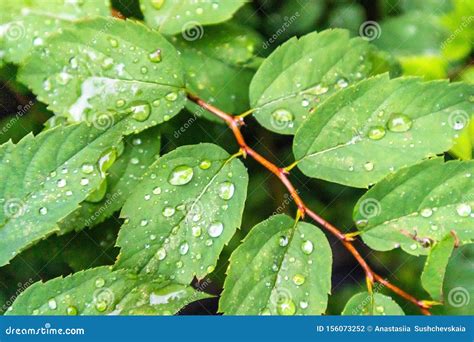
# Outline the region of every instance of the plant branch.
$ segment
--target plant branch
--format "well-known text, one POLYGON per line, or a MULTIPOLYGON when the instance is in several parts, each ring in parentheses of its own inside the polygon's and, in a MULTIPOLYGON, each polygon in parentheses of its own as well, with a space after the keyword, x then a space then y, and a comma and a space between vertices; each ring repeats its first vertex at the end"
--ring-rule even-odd
POLYGON ((288 177, 289 173, 288 169, 278 167, 253 149, 249 147, 244 138, 241 131, 241 127, 245 124, 243 116, 234 116, 226 113, 201 99, 198 96, 188 93, 188 99, 205 109, 225 122, 232 131, 244 157, 248 155, 278 177, 289 192, 298 208, 298 215, 304 218, 306 214, 311 218, 319 225, 334 235, 353 256, 363 269, 366 275, 369 289, 371 293, 373 283, 378 282, 400 296, 418 306, 422 313, 426 315, 430 314, 429 310, 432 306, 432 302, 417 299, 374 272, 353 244, 354 235, 342 233, 340 230, 311 210, 303 201, 288 177))

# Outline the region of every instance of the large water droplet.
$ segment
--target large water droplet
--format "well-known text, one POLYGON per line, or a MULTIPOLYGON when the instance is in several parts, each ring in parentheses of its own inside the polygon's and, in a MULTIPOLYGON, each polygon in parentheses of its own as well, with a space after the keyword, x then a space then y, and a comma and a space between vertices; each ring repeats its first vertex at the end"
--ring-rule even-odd
POLYGON ((294 118, 293 114, 289 111, 285 109, 277 109, 272 113, 272 117, 276 123, 280 123, 283 124, 292 122, 294 119, 294 118))
POLYGON ((172 207, 165 207, 162 212, 163 216, 168 217, 170 217, 174 215, 175 213, 175 209, 172 207))
POLYGON ((171 92, 169 93, 165 96, 166 101, 167 100, 173 102, 177 100, 178 96, 179 95, 175 92, 171 92))
POLYGON ((95 304, 95 306, 96 310, 100 312, 103 312, 107 310, 108 304, 106 301, 101 301, 103 300, 99 301, 95 304))
POLYGON ((157 49, 149 54, 149 60, 153 63, 157 63, 161 62, 162 58, 161 53, 161 49, 157 49))
POLYGON ((86 201, 89 202, 95 203, 99 202, 104 198, 106 193, 107 193, 107 179, 103 179, 98 188, 91 193, 87 196, 86 201))
POLYGON ((211 237, 218 237, 222 234, 224 226, 223 225, 221 222, 213 222, 208 228, 208 232, 211 237))
POLYGON ((409 130, 412 126, 412 122, 411 118, 404 114, 400 113, 392 113, 387 123, 387 127, 390 131, 395 132, 405 132, 409 130))
POLYGON ((174 168, 170 175, 170 176, 168 180, 170 184, 175 185, 184 185, 190 182, 193 177, 193 169, 190 167, 186 165, 182 165, 174 168))
POLYGON ((100 277, 95 280, 95 286, 98 288, 102 288, 105 284, 105 279, 101 277, 100 277))
POLYGON ((42 215, 46 215, 48 211, 49 210, 45 207, 41 207, 39 210, 39 213, 42 215))
POLYGON ((463 217, 467 217, 471 214, 472 210, 471 206, 470 205, 466 203, 462 203, 462 204, 457 205, 456 210, 459 216, 463 217))
POLYGON ((304 284, 305 280, 305 277, 301 274, 297 274, 295 275, 294 275, 292 279, 294 283, 294 284, 299 286, 303 284, 304 284))
POLYGON ((372 171, 374 168, 374 164, 371 162, 366 162, 364 165, 364 169, 367 171, 372 171))
POLYGON ((179 250, 180 254, 183 255, 187 254, 187 253, 189 249, 189 245, 188 243, 184 243, 180 245, 179 250))
POLYGON ((369 129, 368 134, 369 139, 375 140, 379 140, 383 138, 385 136, 386 132, 385 128, 381 126, 374 126, 369 129))
POLYGON ((198 226, 193 226, 192 228, 192 232, 193 236, 197 237, 201 236, 202 232, 201 228, 198 226))
POLYGON ((211 164, 211 161, 207 160, 203 160, 199 165, 199 166, 202 170, 206 170, 210 168, 211 164))
POLYGON ((117 155, 116 149, 112 147, 104 151, 99 158, 98 163, 99 167, 99 171, 100 169, 102 175, 105 175, 105 172, 112 166, 116 159, 117 155))
POLYGON ((286 298, 277 304, 277 311, 279 315, 284 315, 288 316, 289 315, 294 315, 296 311, 296 307, 294 303, 291 299, 287 298, 286 298))
POLYGON ((93 172, 94 171, 94 167, 93 165, 88 163, 84 163, 81 167, 82 172, 86 174, 89 174, 93 172))
POLYGON ((149 104, 145 102, 141 101, 132 104, 129 108, 130 113, 131 113, 133 118, 138 121, 145 121, 149 117, 151 112, 151 108, 149 104))
POLYGON ((161 187, 155 187, 152 192, 153 192, 153 194, 157 195, 161 194, 161 187))
POLYGON ((301 248, 304 253, 308 255, 312 253, 314 248, 313 243, 311 241, 307 240, 302 243, 301 248))
POLYGON ((163 5, 165 1, 166 0, 150 0, 151 4, 155 9, 160 10, 163 5))
POLYGON ((52 298, 48 300, 48 307, 52 310, 56 310, 57 308, 57 303, 55 299, 53 298, 52 298))
POLYGON ((117 40, 113 38, 110 38, 109 41, 110 45, 115 48, 118 47, 119 44, 117 40))
POLYGON ((78 314, 78 311, 76 307, 74 306, 68 306, 66 310, 66 314, 70 316, 74 316, 78 314))
POLYGON ((279 245, 283 247, 287 246, 289 242, 289 240, 287 236, 280 236, 279 241, 279 245))
POLYGON ((163 248, 159 248, 156 254, 156 255, 158 259, 159 260, 163 260, 165 259, 167 254, 165 249, 163 248))
POLYGON ((64 179, 59 179, 57 182, 57 186, 60 188, 64 188, 62 187, 66 186, 66 180, 64 179))
POLYGON ((233 183, 229 182, 224 182, 219 185, 219 189, 218 193, 219 197, 225 200, 229 200, 233 197, 235 189, 235 187, 233 183))
POLYGON ((422 217, 427 217, 425 218, 432 216, 433 212, 434 211, 430 208, 426 208, 422 209, 420 213, 422 217))

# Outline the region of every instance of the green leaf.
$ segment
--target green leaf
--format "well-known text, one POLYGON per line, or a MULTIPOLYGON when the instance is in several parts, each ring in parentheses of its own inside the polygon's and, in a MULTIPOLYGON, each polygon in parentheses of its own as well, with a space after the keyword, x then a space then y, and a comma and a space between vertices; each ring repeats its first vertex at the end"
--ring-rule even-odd
POLYGON ((249 92, 250 102, 257 120, 266 128, 272 131, 283 134, 294 134, 299 126, 304 122, 314 108, 336 91, 373 74, 386 71, 378 69, 380 61, 375 62, 376 49, 366 41, 360 38, 350 39, 348 30, 334 29, 318 33, 314 32, 299 38, 292 38, 278 48, 264 61, 252 80, 249 92))
POLYGON ((35 50, 25 66, 20 69, 19 79, 30 87, 40 100, 48 104, 50 109, 58 115, 66 116, 72 121, 96 120, 103 127, 111 126, 119 111, 128 114, 127 132, 136 132, 166 121, 182 109, 186 100, 184 89, 184 76, 180 60, 176 50, 164 37, 138 23, 110 18, 99 18, 94 20, 81 22, 76 25, 74 29, 66 30, 48 40, 48 47, 35 50))
POLYGON ((391 175, 370 189, 357 203, 354 210, 354 219, 365 243, 375 250, 385 251, 400 247, 408 253, 415 255, 426 254, 430 252, 432 243, 442 240, 452 229, 456 232, 461 244, 473 242, 474 236, 474 221, 472 215, 474 203, 474 161, 451 161, 443 164, 442 158, 429 160, 391 175))
POLYGON ((124 205, 121 215, 126 221, 120 232, 117 245, 122 248, 117 267, 132 269, 138 273, 153 274, 159 278, 169 278, 182 283, 189 283, 195 275, 200 279, 212 271, 225 244, 229 242, 240 224, 247 191, 248 176, 244 166, 239 160, 229 156, 222 148, 212 144, 201 144, 180 147, 162 157, 152 165, 142 181, 124 205))
POLYGON ((205 34, 205 30, 202 26, 219 23, 229 20, 238 9, 248 1, 246 0, 232 0, 232 1, 218 0, 210 1, 204 0, 141 0, 141 7, 147 24, 164 34, 171 35, 182 32, 183 37, 193 38, 205 34))
POLYGON ((380 29, 381 33, 379 38, 372 42, 381 49, 388 51, 398 56, 421 55, 441 55, 441 44, 448 38, 449 34, 448 30, 444 28, 439 17, 427 13, 411 12, 404 15, 390 18, 382 22, 380 29))
POLYGON ((107 16, 110 12, 109 0, 75 2, 71 1, 57 0, 49 0, 47 1, 35 0, 2 1, 2 12, 0 15, 0 56, 4 55, 5 60, 15 63, 19 63, 25 60, 35 46, 44 46, 46 39, 54 33, 66 28, 71 27, 75 21, 86 18, 100 15, 107 16))
MULTIPOLYGON (((254 49, 262 44, 261 39, 254 31, 234 23, 226 23, 222 25, 207 28, 206 33, 201 39, 193 41, 178 37, 172 37, 172 42, 181 53, 181 57, 186 70, 186 84, 188 89, 206 101, 229 113, 240 113, 248 109, 248 88, 255 71, 249 65, 255 60, 254 49)), ((196 113, 202 113, 203 109, 190 102, 187 106, 196 113)))
POLYGON ((421 277, 421 282, 423 286, 435 301, 443 301, 443 283, 447 265, 452 252, 454 248, 454 241, 453 236, 449 234, 433 246, 427 258, 421 277))
POLYGON ((449 261, 443 286, 445 297, 445 302, 443 306, 437 306, 434 311, 437 315, 440 310, 442 315, 471 315, 474 310, 474 301, 471 299, 474 298, 474 272, 472 272, 474 264, 474 244, 469 244, 455 249, 452 256, 449 261))
POLYGON ((331 275, 332 255, 330 246, 324 234, 316 227, 310 224, 302 222, 295 223, 294 219, 284 215, 276 215, 260 223, 253 228, 240 246, 232 254, 223 293, 220 302, 219 310, 229 315, 258 315, 262 314, 283 315, 312 315, 324 313, 327 305, 327 298, 331 288, 331 275))
POLYGON ((112 272, 109 267, 100 267, 82 272, 79 272, 65 278, 56 278, 45 283, 37 282, 24 291, 15 301, 6 314, 11 315, 103 315, 111 314, 116 315, 141 315, 145 314, 162 315, 169 315, 177 313, 180 309, 191 302, 210 297, 207 293, 199 292, 188 286, 170 283, 159 282, 149 277, 138 277, 124 270, 112 272))
POLYGON ((73 230, 79 230, 85 227, 92 227, 103 221, 121 208, 131 193, 142 179, 143 175, 151 164, 156 161, 160 151, 160 134, 158 128, 151 128, 137 135, 133 135, 124 139, 124 147, 123 152, 107 172, 107 176, 102 185, 106 190, 102 197, 94 200, 87 200, 80 205, 80 208, 71 214, 59 223, 60 229, 60 235, 73 230))
POLYGON ((363 292, 355 295, 348 301, 341 315, 404 315, 404 313, 400 306, 391 298, 379 293, 375 293, 372 295, 367 292, 363 292))
POLYGON ((16 145, 9 142, 0 147, 0 203, 3 209, 0 213, 0 265, 3 266, 17 254, 35 242, 59 230, 57 223, 78 208, 79 204, 99 185, 103 177, 100 165, 105 154, 112 146, 116 146, 120 142, 124 121, 119 121, 113 129, 103 130, 89 126, 85 123, 51 129, 35 137, 28 135, 16 145))
POLYGON ((390 80, 386 74, 362 81, 355 85, 339 92, 326 101, 306 120, 295 136, 293 150, 300 169, 308 176, 355 187, 364 187, 377 182, 389 174, 403 167, 415 164, 429 156, 444 152, 450 149, 472 112, 472 97, 474 93, 474 86, 460 83, 450 84, 446 81, 423 82, 417 78, 399 78, 390 80))

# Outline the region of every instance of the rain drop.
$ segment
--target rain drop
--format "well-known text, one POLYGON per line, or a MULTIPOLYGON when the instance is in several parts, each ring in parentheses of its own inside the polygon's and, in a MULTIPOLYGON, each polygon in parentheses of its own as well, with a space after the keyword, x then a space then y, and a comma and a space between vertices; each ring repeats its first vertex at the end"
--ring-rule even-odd
POLYGON ((294 315, 296 311, 296 307, 294 303, 291 299, 286 299, 281 302, 277 304, 277 311, 279 315, 294 315))
POLYGON ((140 121, 145 121, 150 116, 151 110, 150 106, 148 103, 144 102, 136 102, 130 106, 129 110, 132 114, 132 116, 135 120, 140 121))
POLYGON ((383 138, 385 136, 386 132, 385 128, 381 126, 374 126, 369 129, 368 134, 369 139, 374 140, 379 140, 383 138))
POLYGON ((100 277, 101 278, 97 278, 95 282, 95 286, 98 288, 100 288, 104 286, 105 284, 105 279, 100 277))
POLYGON ((211 164, 211 161, 207 160, 203 160, 199 165, 199 166, 202 170, 206 170, 210 168, 211 164))
POLYGON ((81 166, 81 168, 82 172, 86 174, 89 174, 93 172, 94 170, 94 166, 91 164, 86 163, 81 166))
POLYGON ((169 93, 165 96, 166 101, 167 100, 173 102, 177 100, 178 96, 179 95, 175 92, 171 92, 169 93))
POLYGON ((162 58, 161 53, 161 49, 158 49, 153 52, 150 53, 148 57, 149 57, 149 60, 153 63, 157 63, 161 62, 162 58))
POLYGON ((158 10, 162 7, 165 1, 166 0, 150 0, 151 4, 153 7, 154 8, 158 10))
POLYGON ((366 162, 364 165, 364 169, 367 171, 372 171, 374 168, 374 164, 371 162, 366 162))
POLYGON ((48 300, 48 307, 52 310, 56 310, 57 308, 57 303, 55 299, 53 298, 52 298, 48 300))
POLYGON ((465 203, 460 203, 462 204, 457 205, 456 210, 459 216, 463 217, 467 217, 471 214, 472 210, 471 206, 469 204, 465 203))
POLYGON ((218 193, 219 197, 225 200, 229 200, 233 197, 235 189, 235 187, 233 183, 229 182, 224 182, 220 184, 218 193))
POLYGON ((213 222, 208 228, 208 232, 211 237, 218 237, 222 234, 224 226, 223 225, 221 222, 213 222))
POLYGON ((289 240, 287 236, 280 236, 279 241, 279 245, 283 247, 287 246, 289 242, 289 240))
POLYGON ((180 245, 179 249, 179 253, 182 255, 188 254, 187 253, 189 249, 189 245, 188 243, 184 243, 180 245))
POLYGON ((57 185, 59 188, 63 188, 66 184, 66 180, 64 179, 60 179, 57 181, 57 185))
POLYGON ((304 253, 308 255, 312 253, 314 248, 313 243, 311 241, 307 240, 303 242, 301 248, 304 253))
POLYGON ((277 109, 272 113, 272 117, 275 121, 277 123, 289 123, 293 121, 295 119, 294 118, 293 114, 289 111, 285 109, 277 109))
POLYGON ((174 215, 175 213, 175 209, 172 207, 165 207, 162 212, 163 216, 166 217, 170 217, 174 215))
POLYGON ((304 276, 300 274, 295 274, 297 275, 294 275, 292 279, 295 285, 299 286, 303 284, 304 284, 305 280, 305 278, 304 276))
POLYGON ((49 210, 45 207, 41 207, 39 210, 39 213, 42 215, 46 215, 48 211, 49 210))
POLYGON ((167 254, 165 249, 164 248, 160 248, 160 250, 159 248, 156 254, 158 259, 159 260, 163 260, 165 259, 167 254))
POLYGON ((411 128, 412 124, 412 120, 407 115, 400 113, 392 113, 387 123, 387 127, 390 131, 395 132, 405 132, 409 130, 411 128))
POLYGON ((193 169, 190 167, 186 165, 182 165, 174 168, 170 175, 169 179, 168 180, 170 184, 175 185, 184 185, 190 182, 193 177, 193 169))
POLYGON ((421 209, 420 215, 421 213, 421 216, 426 218, 432 216, 433 212, 434 211, 430 208, 426 208, 422 210, 421 209))
POLYGON ((195 237, 199 237, 201 235, 202 231, 200 227, 199 226, 195 226, 193 227, 192 228, 192 235, 195 237))

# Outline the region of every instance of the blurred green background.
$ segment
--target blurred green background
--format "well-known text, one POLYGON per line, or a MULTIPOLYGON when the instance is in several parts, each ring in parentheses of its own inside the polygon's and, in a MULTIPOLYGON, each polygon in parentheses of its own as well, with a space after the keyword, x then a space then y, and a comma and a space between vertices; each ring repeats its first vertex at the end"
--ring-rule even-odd
MULTIPOLYGON (((363 31, 369 22, 380 30, 371 42, 396 56, 404 75, 417 75, 429 79, 447 78, 474 82, 473 48, 474 26, 474 2, 466 0, 377 0, 356 1, 288 0, 255 0, 242 8, 233 19, 257 31, 265 43, 255 49, 256 54, 264 58, 288 38, 333 27, 347 28, 354 36, 371 34, 363 31)), ((0 269, 0 313, 5 311, 21 290, 41 279, 45 280, 95 266, 113 264, 118 251, 114 244, 121 222, 117 215, 94 228, 60 237, 50 237, 16 257, 11 264, 0 269)), ((229 256, 252 226, 276 212, 284 212, 294 215, 295 208, 279 181, 251 160, 246 160, 250 176, 249 193, 242 227, 221 256, 219 265, 209 277, 212 285, 206 289, 218 295, 221 290, 229 256)), ((15 81, 16 67, 6 64, 0 70, 0 144, 12 139, 15 143, 30 132, 39 133, 45 123, 52 115, 25 87, 15 81)), ((302 196, 313 209, 345 232, 353 231, 352 209, 364 191, 307 178, 295 169, 292 177, 302 196)), ((217 143, 233 154, 237 149, 233 137, 222 124, 199 117, 182 135, 175 135, 176 131, 188 122, 191 113, 184 111, 162 127, 163 141, 162 154, 179 146, 207 141, 217 143)), ((425 257, 416 258, 396 250, 386 253, 374 252, 359 244, 361 251, 376 271, 415 296, 429 299, 419 283, 425 257)), ((339 314, 347 301, 352 295, 365 289, 364 273, 338 241, 328 235, 334 253, 333 287, 327 314, 339 314)), ((470 299, 467 304, 459 306, 454 300, 432 310, 436 314, 474 314, 474 247, 470 245, 457 249, 449 264, 444 289, 446 298, 453 289, 460 287, 467 289, 470 299)), ((250 118, 244 132, 251 146, 282 167, 292 163, 291 138, 270 133, 258 125, 254 119, 250 118)), ((472 158, 473 128, 461 136, 457 146, 445 157, 468 159, 472 158)), ((217 310, 217 298, 192 304, 180 314, 215 314, 217 310)), ((127 17, 143 19, 137 1, 113 0, 114 7, 127 17)), ((407 314, 419 314, 417 308, 394 295, 393 296, 407 314)), ((381 292, 391 294, 383 289, 378 288, 381 292)))

